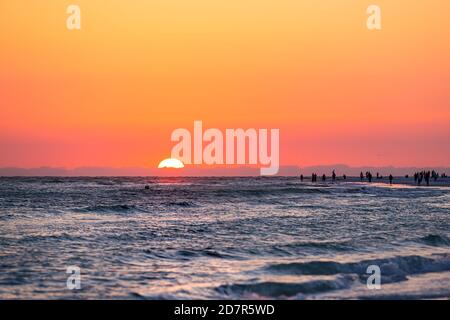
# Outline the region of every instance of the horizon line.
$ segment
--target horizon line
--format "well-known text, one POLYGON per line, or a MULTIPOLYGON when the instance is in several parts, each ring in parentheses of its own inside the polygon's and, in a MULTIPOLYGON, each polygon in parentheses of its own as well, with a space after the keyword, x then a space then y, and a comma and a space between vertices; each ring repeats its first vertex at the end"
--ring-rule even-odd
MULTIPOLYGON (((0 167, 0 177, 167 177, 171 176, 184 177, 253 177, 260 176, 259 167, 251 167, 247 166, 233 167, 214 166, 210 167, 186 167, 182 169, 159 169, 155 167, 105 167, 89 166, 68 168, 66 167, 57 167, 45 166, 28 168, 11 166, 9 167, 0 167)), ((391 174, 398 176, 412 175, 416 172, 426 170, 434 170, 440 173, 444 173, 448 175, 450 172, 450 166, 375 166, 371 165, 361 166, 351 166, 343 164, 334 164, 332 165, 314 165, 301 167, 297 165, 284 165, 279 167, 279 172, 274 176, 299 176, 302 174, 307 176, 314 172, 322 174, 331 174, 332 170, 335 170, 338 176, 347 175, 348 177, 357 176, 363 171, 369 171, 378 172, 382 175, 387 175, 391 174)))

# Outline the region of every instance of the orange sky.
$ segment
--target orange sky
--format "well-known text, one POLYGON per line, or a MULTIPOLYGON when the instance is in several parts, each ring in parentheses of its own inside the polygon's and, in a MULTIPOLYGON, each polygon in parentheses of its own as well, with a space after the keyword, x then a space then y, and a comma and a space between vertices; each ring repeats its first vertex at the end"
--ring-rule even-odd
POLYGON ((0 4, 0 166, 34 167, 39 166, 138 166, 155 167, 161 159, 169 156, 173 144, 170 140, 171 131, 182 126, 191 130, 194 120, 202 120, 205 128, 280 128, 280 164, 305 166, 309 165, 343 163, 350 165, 450 166, 450 25, 448 0, 156 0, 2 0, 0 4), (366 7, 373 2, 382 8, 383 31, 369 31, 366 27, 366 7), (80 5, 82 12, 82 31, 66 30, 66 7, 73 3, 80 5))

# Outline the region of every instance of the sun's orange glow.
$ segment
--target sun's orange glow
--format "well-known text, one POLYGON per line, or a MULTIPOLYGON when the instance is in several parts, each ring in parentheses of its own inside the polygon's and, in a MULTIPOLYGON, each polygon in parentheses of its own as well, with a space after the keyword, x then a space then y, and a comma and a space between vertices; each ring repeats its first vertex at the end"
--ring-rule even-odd
POLYGON ((177 169, 185 167, 184 166, 184 165, 180 160, 172 158, 168 158, 163 160, 159 163, 158 168, 173 168, 177 169))

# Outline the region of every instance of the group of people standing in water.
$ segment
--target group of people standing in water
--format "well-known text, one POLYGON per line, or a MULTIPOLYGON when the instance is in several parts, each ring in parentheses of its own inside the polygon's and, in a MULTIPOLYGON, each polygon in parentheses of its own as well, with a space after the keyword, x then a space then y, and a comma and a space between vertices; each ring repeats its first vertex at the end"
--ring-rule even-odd
MULTIPOLYGON (((371 172, 369 171, 368 170, 365 174, 366 179, 370 182, 372 182, 373 176, 371 172)), ((388 178, 390 183, 391 185, 393 181, 393 176, 391 173, 388 178)), ((381 175, 377 172, 376 175, 376 179, 383 179, 383 176, 381 175)), ((360 174, 360 180, 363 181, 364 179, 364 175, 362 171, 360 174)))
MULTIPOLYGON (((364 176, 363 172, 360 173, 360 177, 361 181, 363 181, 365 177, 369 182, 373 182, 372 181, 373 176, 372 173, 368 171, 364 176)), ((336 181, 337 177, 335 170, 332 171, 331 179, 334 183, 336 181)), ((317 182, 317 177, 318 177, 317 173, 312 173, 311 180, 311 182, 317 182)), ((322 182, 327 180, 327 178, 326 174, 323 174, 321 178, 322 182)), ((392 185, 393 178, 392 174, 390 175, 389 176, 389 180, 392 185)), ((377 173, 377 179, 381 179, 384 177, 377 173)), ((347 177, 344 173, 342 177, 344 181, 345 179, 346 181, 347 177)), ((304 177, 302 173, 300 176, 300 180, 303 181, 304 177)))
MULTIPOLYGON (((428 187, 430 183, 430 179, 432 179, 436 182, 439 177, 439 173, 434 170, 430 171, 423 171, 414 173, 414 178, 415 182, 419 185, 421 185, 421 184, 424 179, 426 184, 428 187)), ((443 174, 441 174, 441 178, 446 178, 446 176, 443 172, 443 174)))
MULTIPOLYGON (((439 173, 433 170, 429 171, 416 172, 414 175, 415 182, 420 186, 424 179, 428 187, 430 183, 430 179, 434 179, 435 182, 439 177, 439 173)), ((373 178, 373 174, 369 171, 364 174, 362 171, 360 174, 360 181, 364 181, 366 178, 370 184, 373 178)), ((318 177, 317 173, 312 173, 311 178, 311 182, 317 182, 318 177)), ((332 172, 331 179, 335 183, 337 176, 334 169, 332 172)), ((391 183, 392 185, 394 178, 391 173, 388 177, 390 185, 391 183)), ((376 179, 383 179, 384 177, 377 172, 376 175, 376 179)), ((321 177, 321 179, 324 183, 327 179, 327 177, 324 173, 321 177)), ((300 175, 300 179, 303 183, 304 178, 303 174, 300 175)), ((347 180, 347 176, 345 174, 342 176, 343 180, 347 180)), ((441 174, 441 178, 446 178, 446 174, 441 174)), ((410 175, 406 175, 405 178, 408 179, 410 175)))

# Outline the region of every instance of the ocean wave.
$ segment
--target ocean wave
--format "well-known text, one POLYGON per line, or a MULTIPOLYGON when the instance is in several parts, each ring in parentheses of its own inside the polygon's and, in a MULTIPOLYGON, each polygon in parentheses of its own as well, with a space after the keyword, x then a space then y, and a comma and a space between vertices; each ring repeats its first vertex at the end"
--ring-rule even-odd
POLYGON ((220 252, 216 250, 210 249, 201 249, 197 250, 191 249, 171 250, 167 250, 163 251, 157 250, 145 249, 144 252, 148 257, 156 257, 165 259, 180 260, 189 260, 204 257, 208 258, 225 259, 235 259, 238 257, 221 251, 220 252))
POLYGON ((306 188, 308 187, 301 187, 297 188, 293 187, 273 187, 267 186, 266 188, 244 189, 246 188, 238 189, 222 189, 213 191, 213 196, 220 196, 253 197, 261 197, 269 195, 277 195, 300 194, 327 194, 331 193, 327 185, 321 188, 317 187, 306 188))
POLYGON ((0 221, 5 221, 11 219, 15 219, 16 217, 17 216, 13 214, 3 213, 5 212, 0 212, 0 221))
POLYGON ((127 205, 121 204, 123 205, 96 205, 79 208, 78 208, 74 210, 75 212, 86 213, 91 213, 89 212, 98 213, 126 213, 139 211, 140 212, 144 211, 134 205, 127 205))
POLYGON ((68 182, 65 179, 61 178, 46 178, 45 180, 45 178, 41 180, 38 182, 43 183, 53 183, 60 184, 68 182))
POLYGON ((442 235, 433 234, 429 234, 429 235, 419 238, 418 241, 427 245, 434 246, 450 246, 450 238, 446 236, 442 235))
POLYGON ((232 257, 231 255, 219 252, 215 250, 180 250, 176 252, 176 256, 191 257, 198 257, 203 256, 213 258, 225 259, 226 258, 228 259, 232 257))
POLYGON ((287 298, 307 294, 314 294, 337 290, 348 289, 357 281, 357 277, 349 275, 343 275, 330 280, 324 279, 314 280, 296 283, 288 282, 269 282, 247 283, 240 284, 222 285, 215 289, 220 293, 226 295, 235 295, 251 297, 264 298, 287 298))
POLYGON ((174 201, 166 203, 166 205, 170 206, 187 207, 193 207, 197 206, 192 202, 188 201, 174 201))
POLYGON ((106 180, 96 180, 98 181, 94 181, 96 185, 103 186, 113 186, 122 185, 123 183, 122 181, 106 180))
POLYGON ((432 272, 450 271, 450 254, 437 254, 430 257, 415 256, 400 256, 391 258, 381 259, 365 260, 357 262, 343 263, 331 261, 315 261, 300 263, 274 264, 266 267, 266 270, 277 273, 300 275, 326 275, 349 274, 357 274, 361 280, 366 280, 369 275, 366 272, 368 266, 372 265, 376 265, 380 267, 382 276, 382 281, 386 283, 393 282, 397 282, 407 280, 407 275, 420 274, 432 272))
POLYGON ((58 242, 62 242, 62 241, 66 242, 81 241, 87 241, 87 238, 78 235, 74 235, 67 233, 60 233, 60 234, 38 235, 25 235, 22 237, 16 240, 18 244, 19 243, 35 244, 36 243, 51 243, 55 241, 58 242))
POLYGON ((307 248, 316 249, 320 249, 338 251, 350 251, 355 249, 352 246, 350 241, 343 241, 339 242, 335 241, 305 241, 301 242, 297 242, 291 243, 281 246, 278 245, 274 246, 274 249, 280 248, 281 249, 288 250, 303 249, 307 248))

